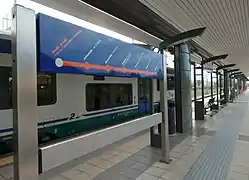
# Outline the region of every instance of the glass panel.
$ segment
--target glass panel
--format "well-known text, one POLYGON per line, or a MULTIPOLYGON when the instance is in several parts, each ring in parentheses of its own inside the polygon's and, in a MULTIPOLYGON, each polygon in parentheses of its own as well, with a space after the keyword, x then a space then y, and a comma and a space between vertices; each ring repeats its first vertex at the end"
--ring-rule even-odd
MULTIPOLYGON (((202 94, 202 86, 201 79, 201 75, 196 75, 196 95, 197 99, 200 98, 201 98, 202 94)), ((202 71, 199 69, 198 69, 198 70, 202 71)), ((197 72, 197 69, 196 70, 197 72)))
POLYGON ((145 96, 144 87, 144 82, 141 78, 139 81, 139 100, 145 100, 145 96))
POLYGON ((167 76, 167 89, 170 90, 175 90, 175 81, 174 76, 167 76))
MULTIPOLYGON (((175 82, 174 75, 168 75, 167 78, 167 89, 170 90, 175 90, 175 82)), ((160 80, 157 80, 157 91, 160 91, 160 80)))
POLYGON ((193 100, 194 98, 194 65, 191 64, 191 96, 193 100))
POLYGON ((145 88, 146 96, 146 100, 149 100, 150 96, 150 85, 149 81, 151 80, 145 79, 144 78, 145 82, 145 88))
POLYGON ((217 94, 217 82, 216 73, 213 73, 213 94, 217 94))
POLYGON ((222 75, 220 75, 220 91, 221 95, 224 95, 224 76, 222 75))
POLYGON ((204 77, 204 96, 212 95, 211 94, 211 74, 206 70, 203 71, 204 77))

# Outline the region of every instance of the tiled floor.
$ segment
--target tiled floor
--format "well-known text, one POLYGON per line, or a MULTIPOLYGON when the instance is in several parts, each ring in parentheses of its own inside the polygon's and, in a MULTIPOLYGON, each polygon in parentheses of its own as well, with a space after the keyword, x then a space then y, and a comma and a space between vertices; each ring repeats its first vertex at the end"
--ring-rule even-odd
POLYGON ((172 152, 175 157, 172 163, 168 165, 157 162, 137 178, 137 180, 185 180, 189 179, 193 180, 197 179, 202 180, 206 179, 211 180, 249 180, 249 158, 248 154, 249 150, 249 143, 248 139, 249 133, 249 121, 248 117, 249 115, 248 108, 249 94, 247 93, 241 97, 241 100, 229 105, 201 126, 207 130, 194 142, 190 140, 194 136, 186 138, 184 141, 171 150, 171 158, 172 156, 172 152), (162 172, 152 167, 156 167, 165 170, 162 172))
POLYGON ((5 165, 9 165, 9 164, 13 163, 13 156, 6 156, 8 157, 0 158, 0 167, 5 165))
MULTIPOLYGON (((206 179, 210 180, 214 179, 229 180, 249 180, 249 155, 246 154, 249 152, 249 117, 248 107, 249 95, 247 92, 240 100, 235 103, 229 105, 207 121, 197 121, 193 122, 193 131, 189 134, 183 134, 170 137, 171 150, 170 155, 173 161, 169 164, 160 163, 161 151, 150 146, 149 132, 144 132, 111 145, 71 162, 47 172, 41 175, 40 180, 133 180, 196 180, 194 179, 202 180, 206 179)), ((0 180, 12 179, 13 170, 12 166, 4 166, 0 171, 0 180)))

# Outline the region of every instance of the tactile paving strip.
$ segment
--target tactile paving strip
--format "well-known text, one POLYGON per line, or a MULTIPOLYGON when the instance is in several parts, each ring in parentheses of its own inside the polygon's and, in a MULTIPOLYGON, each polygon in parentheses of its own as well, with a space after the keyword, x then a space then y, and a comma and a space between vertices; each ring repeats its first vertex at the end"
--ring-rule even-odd
POLYGON ((204 151, 191 168, 187 175, 185 176, 184 180, 213 180, 211 179, 220 180, 225 180, 228 172, 230 163, 232 158, 235 144, 244 115, 248 107, 243 103, 237 103, 228 113, 224 113, 221 118, 225 118, 220 126, 220 130, 216 132, 216 133, 207 145, 204 151))

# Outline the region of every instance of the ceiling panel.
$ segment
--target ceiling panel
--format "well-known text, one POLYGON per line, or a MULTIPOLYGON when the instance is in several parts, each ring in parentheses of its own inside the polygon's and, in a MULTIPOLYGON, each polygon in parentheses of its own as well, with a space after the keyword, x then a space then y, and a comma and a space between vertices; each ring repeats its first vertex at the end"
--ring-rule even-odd
POLYGON ((237 67, 243 70, 243 72, 249 74, 249 51, 248 47, 249 43, 249 0, 138 0, 141 2, 175 27, 181 32, 200 27, 208 27, 202 37, 196 38, 194 41, 204 48, 213 55, 229 54, 228 58, 222 62, 227 63, 235 63, 237 67))

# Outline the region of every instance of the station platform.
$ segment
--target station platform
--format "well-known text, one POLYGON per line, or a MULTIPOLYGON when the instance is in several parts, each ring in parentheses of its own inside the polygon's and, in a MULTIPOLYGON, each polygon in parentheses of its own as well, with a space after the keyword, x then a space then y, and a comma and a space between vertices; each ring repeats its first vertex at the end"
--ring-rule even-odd
MULTIPOLYGON (((193 130, 187 134, 180 134, 170 137, 170 156, 173 161, 169 164, 160 163, 161 154, 161 150, 150 146, 149 132, 145 131, 108 146, 97 151, 68 163, 64 165, 43 173, 40 178, 42 180, 131 180, 209 180, 213 179, 242 180, 249 180, 249 156, 245 154, 249 152, 249 110, 249 92, 247 91, 236 100, 219 111, 218 113, 204 121, 193 121, 193 130)), ((12 165, 7 165, 0 168, 0 180, 8 180, 13 179, 13 169, 12 165)))

